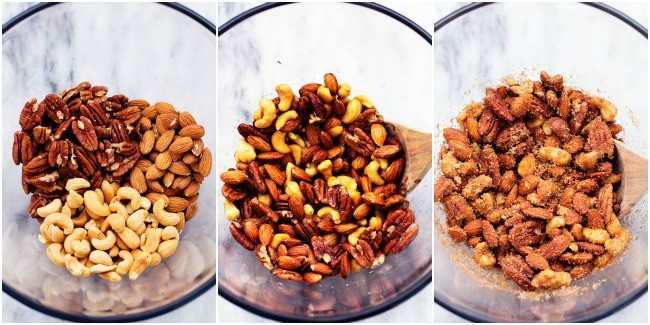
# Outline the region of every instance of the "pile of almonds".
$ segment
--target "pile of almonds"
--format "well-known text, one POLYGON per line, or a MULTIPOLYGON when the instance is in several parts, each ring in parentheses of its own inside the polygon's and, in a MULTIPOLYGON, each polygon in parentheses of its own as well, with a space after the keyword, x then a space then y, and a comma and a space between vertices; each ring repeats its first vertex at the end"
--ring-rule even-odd
POLYGON ((475 260, 483 267, 499 266, 505 275, 524 290, 553 289, 569 285, 574 280, 584 278, 598 268, 603 267, 623 251, 629 239, 629 232, 622 228, 617 216, 619 208, 615 189, 621 180, 614 168, 614 138, 623 128, 614 122, 618 109, 609 101, 565 85, 562 75, 551 76, 542 70, 539 81, 508 81, 506 85, 487 89, 483 102, 469 104, 458 117, 461 129, 447 128, 442 131, 447 144, 441 151, 441 170, 444 175, 434 184, 434 200, 443 203, 446 211, 447 231, 453 240, 474 248, 475 260))
POLYGON ((241 136, 235 153, 236 167, 221 174, 222 193, 225 198, 225 216, 231 221, 230 231, 234 239, 246 249, 254 251, 260 263, 274 275, 282 279, 313 284, 328 276, 340 275, 346 279, 352 271, 376 267, 384 263, 385 256, 398 253, 405 249, 416 236, 419 229, 415 223, 415 216, 399 187, 405 163, 403 148, 399 141, 387 132, 382 118, 367 95, 350 96, 350 86, 344 83, 339 84, 335 76, 329 73, 324 76, 324 84, 312 83, 303 85, 296 96, 288 85, 281 84, 276 87, 278 98, 261 100, 260 107, 253 115, 253 124, 240 124, 238 130, 241 136))
MULTIPOLYGON (((71 195, 66 189, 66 183, 72 179, 88 181, 88 190, 106 190, 106 184, 133 188, 153 205, 159 200, 163 200, 165 212, 178 214, 180 221, 175 225, 180 233, 186 221, 192 219, 198 210, 199 186, 212 170, 212 154, 202 141, 205 131, 195 120, 189 112, 179 112, 169 103, 161 102, 151 105, 144 99, 130 100, 122 94, 109 96, 107 86, 93 86, 85 81, 74 88, 55 94, 48 94, 40 104, 35 98, 26 103, 20 115, 21 130, 15 133, 12 154, 16 166, 22 164, 22 185, 26 194, 32 193, 31 202, 28 212, 42 223, 45 216, 38 210, 55 202, 68 206, 66 201, 71 195)), ((84 214, 85 205, 71 208, 71 214, 84 214)))

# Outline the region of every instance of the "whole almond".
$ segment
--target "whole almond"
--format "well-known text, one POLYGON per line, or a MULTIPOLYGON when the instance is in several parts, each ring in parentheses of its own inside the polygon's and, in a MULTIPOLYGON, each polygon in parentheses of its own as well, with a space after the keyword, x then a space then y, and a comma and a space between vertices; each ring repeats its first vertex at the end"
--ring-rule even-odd
POLYGON ((200 186, 197 182, 192 180, 187 186, 183 191, 183 194, 186 196, 192 196, 197 194, 199 190, 200 186))
POLYGON ((177 161, 175 162, 171 162, 173 163, 169 166, 168 170, 176 175, 187 176, 191 174, 191 170, 190 169, 186 164, 182 162, 177 161))
POLYGON ((185 164, 190 165, 195 163, 198 162, 199 158, 190 152, 187 152, 183 155, 182 160, 185 164))
POLYGON ((185 215, 186 221, 190 221, 196 214, 198 211, 198 202, 191 202, 190 204, 185 211, 185 215))
POLYGON ((191 151, 195 156, 200 156, 203 151, 204 147, 204 143, 202 139, 195 139, 197 140, 193 140, 193 145, 191 151))
POLYGON ((210 151, 209 148, 204 148, 199 164, 198 172, 204 176, 205 177, 206 177, 210 174, 212 167, 212 156, 210 151))
POLYGON ((334 74, 330 73, 328 73, 324 75, 324 82, 325 86, 329 89, 331 94, 333 95, 338 93, 338 82, 334 74))
POLYGON ((152 130, 148 130, 143 134, 142 139, 139 144, 140 152, 140 153, 144 155, 149 154, 152 150, 154 146, 155 142, 155 135, 153 131, 152 130))
POLYGON ((183 190, 192 182, 192 178, 189 176, 178 176, 180 177, 176 177, 170 187, 171 189, 176 190, 183 190))
POLYGON ((180 130, 178 134, 181 136, 184 136, 189 137, 193 139, 198 139, 202 137, 205 133, 205 131, 203 127, 199 125, 193 124, 194 125, 189 125, 184 127, 180 130))
POLYGON ((142 172, 146 172, 149 167, 153 165, 153 164, 150 160, 146 159, 141 159, 135 164, 134 168, 140 169, 142 172))
POLYGON ((312 272, 304 272, 302 276, 304 282, 308 284, 315 284, 321 281, 323 277, 321 274, 319 274, 312 272))
POLYGON ((275 165, 269 164, 265 164, 264 167, 269 178, 274 181, 277 185, 284 185, 286 178, 286 173, 282 171, 275 165))
POLYGON ((164 188, 162 184, 156 180, 148 180, 147 183, 148 189, 153 192, 159 193, 163 193, 165 189, 164 188))
POLYGON ((156 119, 156 123, 162 123, 162 126, 166 129, 175 129, 179 127, 178 116, 178 114, 174 112, 175 113, 168 113, 160 114, 156 119))
POLYGON ((169 212, 179 212, 184 210, 189 206, 190 202, 186 199, 179 197, 173 196, 175 197, 169 197, 169 203, 165 209, 169 212))
POLYGON ((151 165, 147 170, 145 174, 146 179, 149 180, 155 180, 159 179, 165 174, 165 170, 161 170, 156 167, 156 165, 151 165))
POLYGON ((387 132, 385 128, 382 124, 373 124, 371 127, 371 137, 374 143, 378 146, 383 146, 386 140, 387 136, 387 132))
POLYGON ((287 270, 291 270, 299 268, 301 264, 299 260, 296 258, 289 256, 280 256, 277 261, 278 265, 279 268, 287 270))
POLYGON ((405 164, 405 159, 403 158, 399 158, 391 163, 387 169, 384 176, 385 181, 389 182, 393 182, 397 181, 402 174, 405 164))
POLYGON ((259 232, 258 228, 254 222, 250 220, 245 220, 242 225, 243 227, 244 233, 248 239, 252 242, 256 244, 259 240, 258 236, 259 232))
POLYGON ((400 151, 400 147, 397 145, 385 145, 378 148, 374 151, 373 155, 378 158, 391 158, 398 154, 400 151))
POLYGON ((148 107, 143 109, 141 113, 141 115, 150 119, 151 120, 153 120, 159 115, 158 111, 154 105, 152 105, 148 107))
POLYGON ((167 171, 163 177, 162 178, 162 182, 165 187, 170 187, 174 181, 175 177, 175 174, 171 172, 167 171))
POLYGON ((160 135, 156 141, 154 148, 159 152, 161 152, 167 150, 169 146, 172 142, 175 134, 173 130, 169 130, 165 131, 160 135))
POLYGON ((160 170, 166 170, 172 163, 172 159, 170 151, 167 150, 157 155, 156 159, 155 160, 155 166, 160 170))
POLYGON ((251 146, 257 150, 266 152, 267 151, 271 151, 272 148, 271 148, 270 144, 260 137, 251 135, 246 138, 247 141, 251 146))
POLYGON ((352 169, 356 170, 360 170, 364 168, 365 168, 369 161, 369 160, 367 157, 363 156, 358 156, 352 160, 351 165, 352 169))
POLYGON ((316 273, 323 275, 331 275, 333 272, 332 268, 328 265, 324 263, 317 263, 315 264, 310 266, 311 270, 315 272, 316 273))
POLYGON ((189 125, 193 125, 197 124, 197 123, 193 116, 188 112, 181 112, 179 115, 179 122, 182 128, 184 128, 189 125))
POLYGON ((194 143, 192 139, 189 137, 187 137, 182 136, 177 138, 173 141, 169 147, 169 151, 173 153, 183 153, 187 151, 191 150, 194 143))
POLYGON ((138 168, 132 168, 130 175, 130 185, 140 193, 142 193, 146 192, 147 188, 146 179, 143 172, 138 168))
POLYGON ((272 240, 274 235, 274 231, 272 226, 270 224, 266 223, 267 224, 262 224, 259 229, 259 239, 261 244, 265 246, 270 244, 272 240))
POLYGON ((159 200, 163 200, 167 206, 168 202, 169 204, 169 198, 165 195, 160 193, 150 192, 145 195, 145 197, 149 200, 150 200, 152 205, 159 200))
POLYGON ((230 170, 223 173, 222 173, 220 177, 223 182, 230 185, 235 185, 243 183, 248 177, 248 176, 245 172, 238 170, 230 170))
POLYGON ((158 112, 158 114, 175 113, 176 113, 176 111, 173 105, 169 103, 165 102, 159 102, 155 104, 155 107, 158 112))

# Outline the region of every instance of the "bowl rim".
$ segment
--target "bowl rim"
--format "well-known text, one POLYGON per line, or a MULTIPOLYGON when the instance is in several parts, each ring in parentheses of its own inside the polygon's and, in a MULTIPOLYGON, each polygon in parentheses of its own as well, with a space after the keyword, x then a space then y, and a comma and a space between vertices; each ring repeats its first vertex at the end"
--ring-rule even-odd
MULTIPOLYGON (((230 302, 243 309, 259 316, 282 322, 349 322, 364 319, 384 312, 391 309, 405 301, 425 288, 432 282, 432 270, 429 270, 428 274, 405 291, 391 300, 382 304, 360 312, 343 316, 319 317, 300 317, 271 312, 243 301, 233 295, 227 290, 218 285, 218 294, 230 302)), ((397 12, 382 5, 372 2, 347 2, 347 3, 367 8, 386 15, 405 25, 422 37, 426 41, 432 46, 432 36, 423 28, 408 18, 397 12)), ((291 2, 276 2, 274 3, 265 3, 256 7, 247 10, 230 19, 225 23, 219 26, 218 32, 218 36, 220 36, 236 25, 255 15, 274 8, 293 3, 291 2)))
MULTIPOLYGON (((594 315, 568 320, 571 322, 594 322, 604 318, 613 314, 624 308, 648 292, 648 282, 646 281, 645 285, 641 287, 635 292, 611 307, 594 315)), ((648 39, 648 29, 635 20, 618 10, 608 5, 598 2, 580 2, 583 4, 600 10, 617 18, 648 39)), ((488 5, 493 4, 493 2, 476 2, 464 6, 448 14, 439 20, 434 25, 434 33, 452 21, 468 13, 488 5)), ((492 322, 496 322, 497 320, 469 313, 463 310, 457 309, 451 304, 448 304, 436 298, 434 286, 434 302, 454 314, 466 320, 473 322, 482 322, 487 323, 492 322)))
MULTIPOLYGON (((216 282, 216 267, 215 272, 210 279, 200 286, 182 297, 168 304, 146 311, 133 314, 102 317, 81 315, 65 312, 43 305, 24 296, 18 291, 5 282, 3 277, 2 286, 2 291, 23 304, 41 313, 64 320, 75 322, 132 322, 139 321, 159 316, 177 309, 190 302, 215 286, 216 282)), ((60 4, 57 2, 43 2, 35 5, 18 14, 6 22, 2 27, 2 33, 3 35, 18 24, 31 16, 48 8, 60 4)), ((211 33, 216 34, 216 25, 194 11, 185 6, 175 2, 160 2, 159 4, 163 5, 189 17, 210 31, 211 33)))

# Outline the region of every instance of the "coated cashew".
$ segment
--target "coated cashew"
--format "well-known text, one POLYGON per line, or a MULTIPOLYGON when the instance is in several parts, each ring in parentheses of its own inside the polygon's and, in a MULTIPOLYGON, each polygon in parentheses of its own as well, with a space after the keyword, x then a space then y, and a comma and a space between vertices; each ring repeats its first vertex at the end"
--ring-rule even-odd
POLYGON ((56 199, 44 206, 37 209, 37 215, 44 218, 53 213, 61 212, 62 207, 63 207, 62 203, 60 199, 56 199))
POLYGON ((274 132, 271 138, 271 143, 273 147, 276 151, 284 154, 289 153, 291 151, 288 146, 285 139, 286 133, 279 131, 275 131, 277 132, 274 132))
POLYGON ((77 190, 89 188, 91 184, 86 179, 82 178, 71 178, 73 179, 69 179, 66 183, 65 189, 68 191, 77 191, 77 190))
POLYGON ((317 90, 317 95, 326 103, 332 103, 334 100, 334 98, 331 93, 329 89, 323 85, 321 85, 317 90))
POLYGON ((226 218, 230 221, 237 219, 240 217, 240 212, 233 202, 226 200, 224 204, 224 211, 226 218))
POLYGON ((153 213, 156 218, 161 225, 166 226, 172 226, 177 224, 180 222, 180 218, 178 214, 165 211, 164 208, 166 205, 164 201, 160 200, 155 202, 153 208, 153 213))
POLYGON ((134 258, 130 251, 126 250, 122 250, 119 252, 119 256, 122 260, 117 265, 116 271, 119 275, 123 275, 127 274, 134 260, 134 258))
POLYGON ((158 247, 159 243, 160 245, 162 229, 158 228, 148 228, 145 232, 141 237, 141 244, 140 248, 145 252, 150 253, 155 252, 158 247))
POLYGON ((136 211, 132 214, 126 219, 126 226, 135 231, 137 231, 144 223, 145 219, 148 215, 149 213, 146 209, 141 209, 136 211))
POLYGON ((235 157, 236 162, 247 163, 253 161, 256 157, 256 153, 254 148, 244 139, 240 139, 238 142, 237 148, 235 152, 234 159, 235 157))
POLYGON ((364 169, 364 174, 368 176, 372 182, 373 184, 378 185, 380 186, 385 184, 385 182, 380 175, 379 176, 378 170, 380 166, 379 162, 375 161, 371 161, 364 169))
POLYGON ((84 204, 87 209, 94 214, 101 217, 105 217, 109 215, 110 211, 106 203, 101 203, 99 197, 96 192, 92 191, 86 191, 84 194, 84 204))
POLYGON ((291 106, 293 101, 294 95, 291 89, 288 85, 284 84, 280 84, 275 87, 275 89, 280 99, 280 101, 278 105, 278 109, 283 112, 288 110, 291 106))
POLYGON ((341 122, 345 123, 346 124, 350 124, 356 120, 360 114, 362 109, 362 105, 360 101, 356 99, 352 99, 347 103, 346 110, 344 114, 341 118, 341 122))
POLYGON ((298 116, 297 112, 294 110, 289 110, 280 115, 276 120, 275 126, 276 130, 280 130, 285 125, 287 121, 297 118, 298 116))
POLYGON ((119 234, 121 232, 126 228, 125 224, 125 220, 124 217, 119 214, 115 213, 112 213, 104 220, 100 228, 101 232, 105 233, 109 228, 109 227, 119 234))
POLYGON ((270 100, 265 98, 260 101, 260 109, 256 113, 256 115, 261 115, 258 120, 257 118, 254 123, 255 127, 262 129, 270 126, 276 117, 276 109, 275 104, 270 100))
POLYGON ((53 244, 49 244, 46 250, 47 255, 50 260, 57 265, 62 267, 65 266, 65 252, 63 249, 62 245, 59 243, 51 243, 53 244))
POLYGON ((96 264, 101 264, 103 265, 110 266, 113 264, 112 259, 105 251, 99 250, 95 250, 90 253, 89 258, 90 261, 96 264))
MULTIPOLYGON (((104 251, 110 249, 115 246, 116 240, 116 236, 114 232, 110 230, 108 230, 105 237, 102 233, 100 238, 91 238, 91 243, 94 248, 104 251)), ((98 228, 94 228, 92 229, 96 229, 98 228)))
POLYGON ((317 216, 321 218, 328 217, 336 224, 340 224, 341 220, 340 213, 339 211, 329 206, 325 206, 318 210, 317 215, 317 216))
POLYGON ((122 187, 117 191, 117 195, 124 199, 129 199, 131 203, 130 205, 134 212, 135 211, 140 207, 141 194, 140 196, 140 194, 137 190, 131 187, 122 187))

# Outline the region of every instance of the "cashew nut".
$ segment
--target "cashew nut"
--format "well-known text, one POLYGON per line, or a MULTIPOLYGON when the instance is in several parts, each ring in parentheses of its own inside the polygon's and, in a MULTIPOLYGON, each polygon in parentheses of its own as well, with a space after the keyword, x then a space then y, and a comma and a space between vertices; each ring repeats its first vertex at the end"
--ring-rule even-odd
POLYGON ((237 219, 240 217, 240 212, 233 202, 226 200, 224 204, 224 211, 226 218, 230 221, 237 219))
POLYGON ((364 95, 358 95, 354 97, 354 99, 359 101, 363 106, 369 108, 374 107, 373 103, 368 96, 364 95))
POLYGON ((46 205, 37 209, 37 215, 44 218, 53 213, 60 212, 63 206, 61 201, 60 199, 56 199, 46 205))
POLYGON ((141 250, 137 249, 132 252, 134 259, 129 270, 129 279, 133 281, 136 280, 149 265, 151 261, 150 255, 141 250))
POLYGON ((145 197, 141 197, 140 204, 140 208, 141 208, 148 211, 151 207, 152 205, 151 201, 147 198, 145 197))
POLYGON ((298 183, 294 181, 291 181, 286 183, 285 188, 285 192, 288 196, 295 195, 299 197, 303 202, 307 200, 305 198, 301 191, 298 183))
POLYGON ((115 192, 116 190, 108 181, 104 180, 101 185, 101 189, 104 195, 105 199, 106 199, 110 202, 113 198, 115 196, 115 192))
POLYGON ((158 222, 164 226, 172 226, 177 224, 180 222, 180 218, 178 214, 165 211, 164 208, 166 205, 164 201, 159 200, 154 203, 153 209, 153 213, 158 222))
POLYGON ((348 242, 352 245, 356 245, 360 236, 366 229, 366 227, 359 227, 353 232, 347 236, 348 242))
POLYGON ((135 211, 140 207, 141 194, 140 196, 140 194, 137 190, 131 187, 122 187, 117 190, 117 195, 125 199, 129 199, 131 203, 130 205, 134 212, 135 211))
POLYGON ((340 83, 339 85, 338 92, 338 96, 342 98, 348 97, 349 96, 351 91, 351 87, 349 84, 345 83, 340 83))
POLYGON ((84 210, 80 212, 77 217, 73 218, 72 220, 74 227, 84 227, 85 223, 86 224, 91 220, 88 214, 87 214, 86 210, 84 210))
POLYGON ((95 250, 90 253, 89 258, 90 261, 96 264, 102 264, 108 266, 112 265, 113 264, 112 259, 105 251, 99 250, 95 250))
POLYGON ((41 234, 47 238, 45 232, 50 226, 54 226, 59 228, 63 230, 63 234, 67 235, 71 233, 74 229, 74 225, 70 216, 60 213, 53 213, 47 216, 46 216, 43 222, 40 227, 41 234))
POLYGON ((288 110, 291 106, 293 101, 294 95, 291 89, 288 85, 284 84, 280 84, 275 87, 275 89, 280 99, 280 101, 278 105, 278 109, 283 112, 288 110))
POLYGON ((140 244, 140 239, 138 235, 132 230, 129 228, 125 227, 123 231, 122 232, 118 232, 117 234, 119 238, 128 248, 133 249, 137 249, 140 244))
POLYGON ((253 161, 256 157, 256 153, 254 147, 249 144, 245 139, 240 139, 238 142, 237 148, 235 152, 234 159, 235 157, 236 162, 247 163, 253 161))
POLYGON ((378 170, 380 166, 379 162, 372 160, 364 169, 364 174, 368 176, 372 183, 380 186, 385 184, 385 182, 380 175, 379 176, 378 170))
POLYGON ((162 257, 158 252, 153 252, 149 254, 150 258, 150 265, 148 266, 155 266, 161 263, 162 257))
POLYGON ((72 211, 69 206, 65 205, 61 208, 61 213, 71 217, 72 215, 72 211))
POLYGON ((76 209, 80 207, 83 203, 83 198, 81 195, 74 191, 70 191, 66 199, 66 205, 70 207, 71 208, 76 209))
POLYGON ((50 260, 57 265, 62 267, 65 266, 65 252, 63 249, 62 245, 59 243, 51 243, 53 244, 49 244, 46 250, 47 255, 50 260))
POLYGON ((93 273, 97 274, 100 273, 104 273, 114 271, 117 267, 117 265, 108 265, 98 264, 91 267, 90 268, 90 272, 93 273))
POLYGON ((256 115, 261 115, 258 120, 257 118, 254 123, 255 127, 262 129, 270 126, 276 117, 276 108, 274 103, 269 99, 264 98, 260 102, 260 109, 256 113, 256 115))
POLYGON ((100 202, 100 199, 97 193, 93 191, 86 191, 84 194, 84 204, 87 209, 92 213, 96 215, 101 217, 105 217, 109 215, 110 211, 108 205, 105 203, 100 202))
POLYGON ((141 237, 141 245, 140 247, 144 252, 151 253, 155 251, 160 243, 161 237, 162 229, 158 228, 148 228, 145 232, 141 237))
POLYGON ((161 237, 162 240, 179 239, 179 234, 178 230, 174 227, 170 226, 167 226, 162 230, 161 237))
POLYGON ((322 174, 324 179, 328 179, 333 176, 332 175, 332 163, 330 159, 322 161, 317 167, 317 170, 322 174))
POLYGON ((126 223, 127 227, 131 228, 132 230, 137 231, 144 223, 145 219, 148 215, 149 213, 146 209, 141 209, 136 211, 127 218, 126 223))
POLYGON ((292 132, 289 132, 287 135, 288 138, 292 141, 298 145, 302 148, 306 147, 306 144, 302 138, 298 135, 292 132))
POLYGON ((272 240, 270 244, 272 247, 277 248, 283 240, 291 238, 290 235, 289 235, 285 233, 278 233, 274 235, 272 240))
POLYGON ((280 115, 276 120, 275 127, 276 125, 276 130, 280 130, 285 125, 287 121, 297 118, 298 116, 297 112, 294 110, 289 110, 280 115))
POLYGON ((91 272, 90 272, 89 268, 88 268, 75 257, 69 254, 66 254, 64 259, 65 265, 68 270, 72 275, 77 276, 89 276, 91 272))
POLYGON ((66 183, 65 189, 70 192, 71 191, 77 191, 77 190, 89 188, 91 184, 86 179, 82 178, 70 178, 66 183))
POLYGON ((90 243, 86 239, 87 231, 82 228, 75 228, 72 233, 65 238, 64 243, 64 248, 67 254, 71 254, 79 258, 83 258, 89 255, 91 250, 90 247, 90 243))
POLYGON ((126 228, 125 224, 125 220, 124 217, 119 214, 115 213, 112 213, 104 220, 101 226, 100 230, 105 233, 109 228, 109 227, 119 234, 121 232, 126 228))
POLYGON ((287 184, 292 181, 293 181, 293 177, 292 170, 295 166, 292 162, 288 162, 286 166, 285 173, 285 184, 287 184))
MULTIPOLYGON (((100 232, 101 236, 97 238, 91 238, 91 240, 92 246, 99 250, 105 251, 114 247, 117 238, 114 232, 110 230, 108 230, 105 236, 101 233, 100 232)), ((97 229, 98 231, 97 227, 92 229, 97 229)))
POLYGON ((341 118, 341 122, 346 123, 344 124, 349 124, 353 122, 357 119, 360 114, 362 109, 362 105, 360 101, 356 99, 352 99, 347 103, 346 110, 344 114, 341 118))
POLYGON ((170 256, 175 252, 177 248, 179 243, 179 239, 170 239, 172 240, 167 240, 160 243, 158 247, 157 252, 160 256, 162 258, 166 258, 170 256))
POLYGON ((313 216, 314 212, 314 208, 309 204, 305 204, 303 207, 303 209, 305 213, 306 216, 313 216))
POLYGON ((120 250, 118 246, 117 248, 117 245, 113 245, 109 250, 108 252, 109 256, 113 258, 118 256, 120 250))
POLYGON ((296 144, 290 144, 288 145, 293 159, 296 164, 300 165, 302 161, 302 154, 303 148, 296 144))
POLYGON ((110 211, 118 214, 124 218, 124 219, 128 218, 129 214, 126 207, 125 206, 121 204, 120 199, 121 201, 121 197, 117 196, 115 196, 112 201, 109 205, 109 209, 110 211))
POLYGON ((274 132, 271 138, 271 143, 273 147, 276 151, 284 154, 289 153, 291 151, 285 141, 286 132, 277 131, 275 132, 274 132))
POLYGON ((317 216, 321 218, 328 217, 336 224, 340 224, 341 220, 340 213, 339 211, 329 206, 325 206, 318 210, 317 215, 317 216))
POLYGON ((258 194, 258 200, 263 203, 267 205, 267 206, 271 206, 272 202, 272 198, 270 194, 260 194, 262 193, 258 194))
POLYGON ((334 100, 334 98, 331 93, 329 89, 323 85, 321 85, 317 90, 317 95, 326 103, 332 103, 334 100))
POLYGON ((121 280, 121 276, 117 273, 114 271, 109 271, 111 272, 99 273, 98 276, 104 279, 108 280, 112 282, 120 282, 121 280))
POLYGON ((305 168, 305 172, 311 177, 314 177, 318 172, 317 165, 314 163, 307 163, 305 168))
POLYGON ((130 251, 126 250, 121 250, 119 253, 119 257, 123 260, 118 263, 117 262, 117 267, 115 271, 120 275, 124 275, 127 274, 134 260, 134 258, 130 251))

